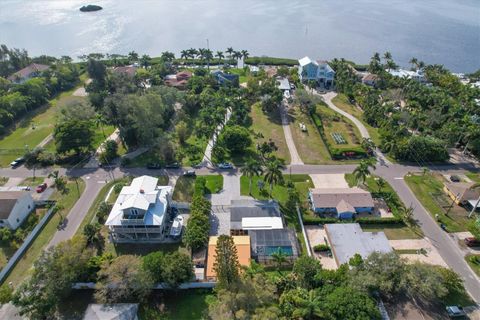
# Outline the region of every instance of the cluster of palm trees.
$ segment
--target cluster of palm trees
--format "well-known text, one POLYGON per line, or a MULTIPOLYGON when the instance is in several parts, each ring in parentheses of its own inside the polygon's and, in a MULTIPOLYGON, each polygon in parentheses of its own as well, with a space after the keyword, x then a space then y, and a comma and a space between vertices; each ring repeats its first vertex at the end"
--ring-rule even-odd
POLYGON ((277 157, 271 157, 263 160, 263 166, 258 160, 251 159, 246 162, 245 166, 241 168, 241 173, 249 178, 249 194, 252 195, 252 187, 253 177, 260 176, 265 173, 264 181, 269 184, 270 188, 269 194, 272 198, 273 185, 282 183, 284 179, 282 171, 285 168, 283 164, 277 157))
POLYGON ((375 52, 373 56, 370 61, 369 67, 369 71, 373 73, 378 73, 383 70, 385 69, 389 69, 394 70, 398 68, 398 66, 394 61, 391 53, 387 51, 383 55, 383 64, 382 62, 382 58, 378 52, 375 52))
POLYGON ((413 57, 412 57, 409 62, 412 66, 412 70, 417 70, 421 69, 425 67, 425 63, 423 61, 419 61, 417 58, 413 57))
POLYGON ((180 55, 181 59, 185 59, 187 61, 190 59, 198 59, 202 61, 206 61, 208 63, 214 59, 215 56, 218 60, 219 65, 225 58, 231 60, 235 60, 237 65, 239 60, 243 58, 244 59, 248 58, 249 54, 247 50, 236 51, 232 47, 228 47, 225 52, 221 51, 216 51, 214 55, 213 50, 202 48, 197 49, 193 48, 182 50, 180 55))

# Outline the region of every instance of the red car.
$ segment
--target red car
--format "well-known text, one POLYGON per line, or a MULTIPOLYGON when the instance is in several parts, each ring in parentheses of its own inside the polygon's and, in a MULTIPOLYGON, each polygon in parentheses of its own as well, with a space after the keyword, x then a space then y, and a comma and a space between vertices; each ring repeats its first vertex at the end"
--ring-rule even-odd
POLYGON ((465 244, 470 247, 480 247, 480 240, 477 239, 473 237, 469 237, 464 239, 465 244))
POLYGON ((36 188, 36 192, 38 193, 42 193, 47 188, 47 184, 45 183, 43 183, 39 185, 36 188))

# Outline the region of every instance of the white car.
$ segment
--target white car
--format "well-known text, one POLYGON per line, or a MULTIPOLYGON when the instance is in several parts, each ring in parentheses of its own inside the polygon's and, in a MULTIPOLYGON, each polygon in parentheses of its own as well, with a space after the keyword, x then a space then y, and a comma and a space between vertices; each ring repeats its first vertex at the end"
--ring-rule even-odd
POLYGON ((218 168, 221 169, 233 169, 233 165, 230 163, 222 163, 218 165, 218 168))

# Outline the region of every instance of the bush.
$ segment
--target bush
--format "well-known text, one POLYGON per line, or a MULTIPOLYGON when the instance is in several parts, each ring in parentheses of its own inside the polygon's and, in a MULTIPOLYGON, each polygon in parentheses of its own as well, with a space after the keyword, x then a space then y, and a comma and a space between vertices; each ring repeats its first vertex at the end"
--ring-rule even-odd
POLYGON ((251 65, 256 65, 260 64, 269 65, 278 65, 293 66, 298 65, 298 61, 294 59, 281 58, 269 57, 250 57, 246 59, 245 58, 245 63, 251 65))
POLYGON ((194 196, 203 196, 206 192, 206 178, 204 177, 197 177, 195 181, 194 190, 194 196))
POLYGON ((323 224, 334 223, 338 223, 340 220, 336 218, 330 218, 314 217, 306 215, 303 215, 303 221, 304 225, 314 225, 323 224))
POLYGON ((315 252, 321 252, 330 251, 330 247, 326 244, 321 244, 314 246, 313 249, 315 252))
POLYGON ((395 217, 381 218, 370 218, 366 217, 368 218, 359 218, 354 221, 358 223, 366 225, 369 224, 386 224, 391 225, 400 224, 404 224, 403 220, 400 218, 395 217))

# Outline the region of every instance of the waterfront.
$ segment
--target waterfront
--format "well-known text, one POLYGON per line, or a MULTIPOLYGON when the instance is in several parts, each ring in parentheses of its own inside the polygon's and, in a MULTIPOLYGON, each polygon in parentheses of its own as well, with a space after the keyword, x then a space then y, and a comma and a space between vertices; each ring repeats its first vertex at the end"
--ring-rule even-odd
POLYGON ((253 55, 264 55, 295 58, 305 55, 326 59, 341 57, 366 64, 374 52, 390 51, 399 65, 408 66, 408 60, 413 56, 428 63, 444 64, 453 71, 473 71, 480 68, 480 6, 477 0, 448 1, 444 0, 407 1, 353 0, 328 1, 248 0, 244 1, 224 0, 134 0, 67 1, 55 0, 1 0, 0 5, 0 42, 12 47, 26 48, 31 54, 68 55, 73 57, 92 52, 126 53, 132 50, 154 56, 166 50, 177 52, 183 49, 193 47, 206 47, 207 37, 212 50, 223 50, 230 45, 236 49, 247 49, 253 55), (105 10, 82 14, 78 8, 89 3, 101 5, 105 10))

